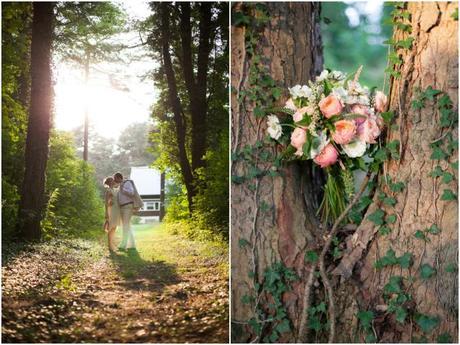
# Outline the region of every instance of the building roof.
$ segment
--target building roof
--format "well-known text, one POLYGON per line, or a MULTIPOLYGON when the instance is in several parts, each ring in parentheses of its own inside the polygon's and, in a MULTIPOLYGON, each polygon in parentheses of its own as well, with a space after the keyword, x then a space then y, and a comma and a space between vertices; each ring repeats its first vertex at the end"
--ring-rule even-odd
POLYGON ((130 179, 133 180, 140 195, 151 195, 160 194, 161 186, 161 174, 158 170, 154 169, 144 166, 145 167, 131 167, 130 179))

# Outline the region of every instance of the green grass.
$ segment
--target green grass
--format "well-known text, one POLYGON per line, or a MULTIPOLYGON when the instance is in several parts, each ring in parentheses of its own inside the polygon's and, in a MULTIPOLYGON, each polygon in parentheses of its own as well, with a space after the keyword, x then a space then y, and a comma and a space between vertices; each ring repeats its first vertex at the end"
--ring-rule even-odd
MULTIPOLYGON (((228 274, 228 250, 226 244, 215 242, 201 242, 190 240, 178 235, 174 235, 167 231, 165 224, 160 223, 132 225, 136 243, 137 251, 118 252, 111 256, 117 265, 122 276, 126 278, 137 278, 155 276, 159 279, 165 282, 172 280, 179 274, 193 271, 198 273, 200 269, 206 269, 203 263, 210 262, 215 263, 222 274, 228 274)), ((117 242, 121 240, 122 229, 117 230, 117 242)), ((103 241, 107 241, 104 236, 103 241)))

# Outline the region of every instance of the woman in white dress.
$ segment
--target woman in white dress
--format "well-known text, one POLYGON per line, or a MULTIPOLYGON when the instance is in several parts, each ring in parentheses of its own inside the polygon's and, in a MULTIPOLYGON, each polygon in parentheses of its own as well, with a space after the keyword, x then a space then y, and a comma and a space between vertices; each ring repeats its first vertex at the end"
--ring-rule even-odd
POLYGON ((119 188, 115 188, 115 182, 113 177, 107 177, 103 183, 106 188, 105 197, 105 221, 104 228, 108 235, 108 245, 110 251, 115 251, 116 247, 114 243, 115 233, 117 227, 120 223, 121 219, 120 214, 120 208, 118 202, 118 196, 119 188))

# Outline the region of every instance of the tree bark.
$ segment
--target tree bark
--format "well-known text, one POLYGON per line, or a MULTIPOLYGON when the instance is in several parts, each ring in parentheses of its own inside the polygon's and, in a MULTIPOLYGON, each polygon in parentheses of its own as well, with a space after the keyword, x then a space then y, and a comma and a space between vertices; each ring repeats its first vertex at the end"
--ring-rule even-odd
POLYGON ((49 135, 51 122, 52 100, 51 67, 51 51, 53 27, 53 10, 54 4, 50 2, 38 2, 33 4, 33 14, 31 56, 31 102, 26 143, 25 158, 25 171, 19 211, 19 230, 24 239, 31 240, 40 239, 41 233, 40 223, 43 215, 44 204, 45 174, 49 148, 49 135))
MULTIPOLYGON (((392 160, 385 165, 383 173, 398 181, 404 181, 406 186, 402 193, 396 194, 397 203, 394 209, 380 204, 376 197, 366 215, 380 208, 390 214, 397 213, 397 220, 388 236, 379 235, 375 226, 368 220, 364 220, 353 236, 347 241, 347 249, 341 262, 333 272, 342 276, 342 281, 337 286, 338 308, 341 312, 337 315, 338 325, 338 341, 349 342, 360 340, 355 338, 358 324, 355 316, 358 310, 373 310, 376 317, 373 325, 378 342, 406 343, 414 341, 414 337, 426 336, 429 342, 436 342, 438 335, 449 334, 457 343, 458 325, 458 295, 457 272, 446 270, 449 264, 458 267, 458 201, 442 201, 441 196, 444 189, 457 190, 458 184, 456 179, 447 184, 442 184, 441 179, 428 176, 438 164, 445 170, 459 176, 448 164, 457 161, 457 152, 445 161, 432 160, 430 143, 443 135, 446 130, 440 127, 440 115, 435 102, 425 101, 425 107, 415 111, 410 105, 417 96, 416 89, 426 90, 429 86, 447 93, 453 101, 453 109, 457 113, 458 105, 458 23, 451 16, 458 4, 435 2, 410 2, 406 5, 411 17, 413 44, 411 49, 398 49, 403 62, 397 70, 401 72, 401 78, 391 80, 389 108, 395 112, 397 129, 388 130, 387 142, 397 139, 401 144, 399 161, 392 160), (387 303, 383 298, 383 289, 391 276, 403 276, 404 287, 413 299, 405 306, 410 313, 403 324, 396 322, 394 313, 384 312, 387 303), (384 256, 389 248, 393 249, 398 257, 409 251, 413 256, 413 264, 408 270, 395 265, 379 269, 373 268, 376 260, 384 256), (416 318, 417 313, 440 318, 440 324, 432 332, 424 334, 417 325, 416 318), (435 223, 442 231, 437 235, 428 234, 429 241, 418 240, 414 235, 416 231, 430 228, 435 223), (435 276, 426 280, 420 279, 420 267, 427 263, 436 270, 435 276), (410 283, 409 277, 415 279, 410 283), (344 285, 343 278, 348 280, 344 285)), ((407 32, 395 29, 394 40, 399 41, 410 36, 407 32)), ((459 134, 456 124, 452 131, 455 140, 459 134)), ((381 190, 390 193, 381 181, 381 190)))
MULTIPOLYGON (((308 274, 304 262, 305 249, 315 247, 314 234, 318 232, 319 227, 315 215, 320 195, 311 193, 320 183, 321 177, 311 164, 300 164, 294 163, 283 166, 281 176, 275 177, 264 176, 256 178, 248 183, 232 184, 232 233, 231 237, 232 257, 232 339, 237 342, 261 341, 247 324, 248 320, 255 317, 256 300, 261 308, 267 308, 268 301, 256 296, 255 283, 262 283, 265 269, 277 262, 282 262, 285 266, 294 270, 301 279, 292 284, 292 290, 283 295, 283 303, 287 309, 291 325, 291 331, 284 333, 279 341, 290 342, 295 340, 302 310, 302 299, 304 283, 308 274), (248 303, 242 303, 243 296, 253 296, 255 300, 248 303), (269 205, 268 209, 262 209, 261 204, 269 205)), ((268 68, 268 72, 278 86, 284 90, 297 84, 304 84, 314 76, 320 73, 322 66, 322 55, 318 21, 320 8, 317 3, 267 3, 269 21, 265 26, 255 50, 262 58, 262 64, 268 68)), ((248 75, 250 65, 254 63, 246 52, 245 28, 232 26, 231 84, 236 92, 232 93, 232 153, 238 153, 247 145, 253 146, 265 137, 266 126, 265 119, 257 119, 253 113, 254 103, 246 98, 239 104, 240 92, 249 87, 248 75)), ((247 175, 249 167, 244 160, 235 160, 232 165, 232 175, 247 175)))

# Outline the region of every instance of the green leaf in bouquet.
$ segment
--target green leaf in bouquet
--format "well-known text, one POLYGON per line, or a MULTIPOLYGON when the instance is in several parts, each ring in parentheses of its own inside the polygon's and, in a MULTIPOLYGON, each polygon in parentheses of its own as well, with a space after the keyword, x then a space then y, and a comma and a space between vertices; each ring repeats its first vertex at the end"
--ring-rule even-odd
POLYGON ((325 96, 327 96, 332 92, 333 86, 331 82, 327 79, 325 79, 324 82, 324 92, 325 96))
MULTIPOLYGON (((367 116, 365 115, 354 113, 343 114, 342 118, 346 119, 350 119, 352 120, 360 118, 365 119, 367 119, 367 116)), ((337 116, 337 120, 340 119, 340 116, 337 116)))
POLYGON ((311 149, 311 140, 307 139, 303 146, 302 145, 302 150, 304 154, 307 158, 309 158, 311 157, 310 153, 311 149))
POLYGON ((357 157, 359 158, 354 159, 355 165, 358 169, 365 171, 367 170, 366 164, 364 159, 361 157, 357 157))
POLYGON ((301 120, 297 122, 296 121, 296 125, 301 126, 309 126, 311 122, 311 117, 307 114, 305 114, 302 119, 303 120, 301 120))

